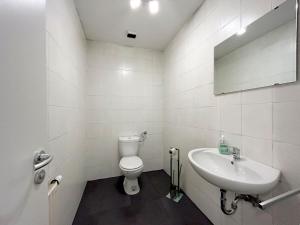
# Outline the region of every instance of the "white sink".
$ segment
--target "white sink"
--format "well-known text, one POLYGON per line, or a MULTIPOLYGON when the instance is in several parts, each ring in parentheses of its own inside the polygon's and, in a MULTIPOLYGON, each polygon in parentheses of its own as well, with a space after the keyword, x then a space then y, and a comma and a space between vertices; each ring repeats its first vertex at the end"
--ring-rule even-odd
POLYGON ((280 171, 244 157, 239 160, 237 160, 232 164, 233 159, 232 155, 221 155, 217 148, 203 148, 201 149, 197 149, 190 151, 188 155, 189 161, 196 172, 208 182, 226 190, 241 194, 260 194, 268 192, 276 186, 279 180, 280 175, 280 171))

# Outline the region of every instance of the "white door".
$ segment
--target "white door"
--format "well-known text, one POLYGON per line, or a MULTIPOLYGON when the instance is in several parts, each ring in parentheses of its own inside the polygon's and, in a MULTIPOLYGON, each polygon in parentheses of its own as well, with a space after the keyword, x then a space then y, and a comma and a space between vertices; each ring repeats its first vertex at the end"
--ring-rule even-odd
POLYGON ((33 169, 33 153, 39 148, 45 146, 47 133, 46 122, 46 71, 45 66, 46 62, 45 49, 45 0, 0 0, 0 225, 48 225, 47 180, 40 185, 35 185, 33 181, 34 174, 33 169))

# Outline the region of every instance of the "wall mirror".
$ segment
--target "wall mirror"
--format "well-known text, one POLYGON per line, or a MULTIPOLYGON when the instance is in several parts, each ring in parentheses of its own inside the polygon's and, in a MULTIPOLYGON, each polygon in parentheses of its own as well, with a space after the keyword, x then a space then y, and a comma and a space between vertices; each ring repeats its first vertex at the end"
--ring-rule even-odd
POLYGON ((214 49, 214 91, 216 95, 227 93, 287 83, 296 81, 297 77, 296 69, 297 53, 297 13, 298 9, 297 0, 288 0, 282 4, 254 22, 216 46, 214 49))

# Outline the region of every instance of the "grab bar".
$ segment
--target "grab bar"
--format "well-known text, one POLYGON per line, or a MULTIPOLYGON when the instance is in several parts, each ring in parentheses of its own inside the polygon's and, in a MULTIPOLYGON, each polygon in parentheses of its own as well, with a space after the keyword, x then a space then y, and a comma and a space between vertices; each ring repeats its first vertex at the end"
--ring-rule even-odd
POLYGON ((44 167, 50 163, 53 159, 53 155, 52 157, 51 155, 46 153, 42 150, 42 151, 36 153, 34 157, 34 171, 36 171, 44 167))
POLYGON ((285 199, 298 194, 300 193, 300 188, 296 189, 295 189, 282 194, 265 201, 258 203, 258 207, 263 210, 277 202, 285 199))

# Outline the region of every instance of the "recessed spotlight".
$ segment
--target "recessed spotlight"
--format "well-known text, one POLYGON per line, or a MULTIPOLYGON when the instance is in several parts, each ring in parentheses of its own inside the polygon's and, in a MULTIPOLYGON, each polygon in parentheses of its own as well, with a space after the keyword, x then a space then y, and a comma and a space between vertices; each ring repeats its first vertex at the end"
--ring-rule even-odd
POLYGON ((246 32, 246 28, 244 27, 242 27, 237 33, 238 36, 242 35, 246 32))
POLYGON ((130 0, 130 5, 132 9, 136 9, 140 7, 142 2, 141 0, 130 0))
POLYGON ((149 3, 149 10, 151 14, 155 14, 158 13, 159 9, 159 2, 156 0, 150 0, 149 3))

